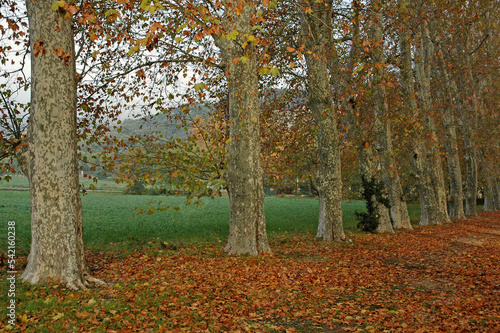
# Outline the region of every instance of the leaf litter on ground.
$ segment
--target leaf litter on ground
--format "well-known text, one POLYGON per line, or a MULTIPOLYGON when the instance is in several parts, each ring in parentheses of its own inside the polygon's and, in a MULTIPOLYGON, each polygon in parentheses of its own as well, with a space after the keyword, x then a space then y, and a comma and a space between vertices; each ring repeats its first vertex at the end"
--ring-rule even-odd
POLYGON ((56 283, 39 286, 19 285, 18 313, 17 325, 11 328, 3 315, 2 326, 13 331, 47 332, 60 331, 95 332, 370 332, 500 332, 500 213, 481 213, 480 216, 444 225, 419 227, 412 231, 399 231, 394 235, 351 234, 352 243, 327 244, 316 241, 311 234, 282 235, 271 238, 272 255, 238 257, 224 255, 222 244, 201 244, 171 249, 136 251, 125 256, 112 252, 88 252, 87 257, 95 277, 108 282, 108 286, 76 292, 65 289, 56 283))

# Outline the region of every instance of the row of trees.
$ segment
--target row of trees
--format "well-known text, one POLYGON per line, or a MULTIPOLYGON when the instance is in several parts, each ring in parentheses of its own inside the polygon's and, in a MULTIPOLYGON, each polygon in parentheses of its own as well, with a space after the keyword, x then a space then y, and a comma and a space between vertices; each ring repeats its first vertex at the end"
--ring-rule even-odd
POLYGON ((83 252, 77 158, 99 144, 104 148, 98 161, 109 171, 121 169, 121 176, 140 177, 148 183, 176 181, 178 186, 191 188, 193 195, 215 195, 224 184, 230 199, 230 228, 226 252, 230 254, 257 254, 270 251, 265 229, 263 175, 277 181, 308 178, 318 191, 320 208, 318 237, 326 241, 345 240, 341 204, 345 180, 359 174, 359 179, 383 181, 391 207, 387 208, 384 197, 373 195, 371 205, 379 217, 378 233, 411 227, 403 189, 415 184, 421 204, 421 225, 437 224, 475 214, 479 178, 485 182, 485 210, 500 210, 498 114, 499 30, 500 17, 493 1, 333 1, 242 0, 124 1, 81 2, 36 0, 26 2, 29 21, 29 51, 31 55, 31 75, 24 78, 26 35, 24 10, 15 2, 4 1, 0 18, 0 30, 4 38, 0 50, 1 64, 13 63, 3 69, 1 149, 7 157, 2 168, 6 172, 15 155, 30 181, 32 208, 32 248, 23 279, 35 283, 57 278, 78 289, 93 280, 88 273, 83 252), (129 109, 145 117, 160 112, 190 133, 186 140, 168 138, 160 131, 150 135, 117 138, 111 130, 120 126, 118 116, 129 109), (206 103, 213 111, 205 119, 191 117, 188 109, 206 103), (31 86, 31 103, 27 106, 15 101, 16 90, 31 86), (22 136, 22 115, 30 107, 28 138, 22 136), (181 103, 183 112, 172 112, 181 103), (12 56, 19 44, 18 56, 12 56))

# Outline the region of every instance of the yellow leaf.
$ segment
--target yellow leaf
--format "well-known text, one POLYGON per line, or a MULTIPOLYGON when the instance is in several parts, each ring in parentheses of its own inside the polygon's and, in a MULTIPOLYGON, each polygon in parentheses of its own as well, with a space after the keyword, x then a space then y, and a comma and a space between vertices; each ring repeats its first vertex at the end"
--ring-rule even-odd
POLYGON ((257 123, 257 118, 256 117, 252 117, 251 120, 255 123, 257 123))
POLYGON ((52 320, 57 320, 62 318, 63 316, 64 318, 64 314, 63 313, 59 313, 53 317, 52 320))
POLYGON ((52 4, 51 9, 55 11, 62 7, 63 7, 67 4, 66 3, 65 1, 57 1, 52 4))
POLYGON ((239 60, 242 64, 246 64, 244 63, 248 62, 249 58, 246 56, 242 56, 244 57, 240 57, 239 60))
POLYGON ((250 35, 247 37, 247 41, 253 43, 253 44, 257 44, 258 42, 255 36, 254 35, 250 35))
POLYGON ((240 33, 236 30, 234 30, 228 34, 227 35, 227 39, 229 39, 236 40, 236 39, 239 34, 240 33))

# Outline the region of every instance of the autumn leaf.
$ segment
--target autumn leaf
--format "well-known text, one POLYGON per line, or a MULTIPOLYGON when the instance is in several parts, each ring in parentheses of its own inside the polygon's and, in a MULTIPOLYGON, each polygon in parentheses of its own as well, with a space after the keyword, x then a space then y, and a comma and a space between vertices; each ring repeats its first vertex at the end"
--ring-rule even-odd
POLYGON ((166 29, 164 25, 158 22, 155 23, 151 26, 149 30, 151 33, 155 33, 157 30, 166 31, 166 29))
POLYGON ((232 40, 236 40, 236 39, 239 34, 240 33, 236 30, 234 30, 226 35, 227 39, 232 40))
POLYGON ((34 43, 34 46, 33 55, 36 57, 41 54, 43 57, 47 52, 44 47, 44 43, 42 39, 39 39, 39 41, 34 43))
POLYGON ((206 84, 202 82, 195 84, 194 87, 195 91, 197 92, 201 90, 206 88, 206 84))
POLYGON ((51 8, 53 11, 57 11, 58 10, 66 5, 66 3, 64 0, 62 1, 58 1, 54 2, 51 6, 51 8))
POLYGON ((69 52, 67 53, 64 52, 61 46, 58 48, 52 51, 53 54, 57 56, 63 61, 65 66, 68 66, 71 58, 71 54, 69 52))
POLYGON ((138 70, 136 73, 137 77, 140 78, 144 78, 146 77, 145 72, 145 71, 141 69, 142 70, 138 70))
POLYGON ((239 62, 243 63, 241 64, 246 64, 248 62, 249 58, 247 56, 243 56, 239 58, 239 62))

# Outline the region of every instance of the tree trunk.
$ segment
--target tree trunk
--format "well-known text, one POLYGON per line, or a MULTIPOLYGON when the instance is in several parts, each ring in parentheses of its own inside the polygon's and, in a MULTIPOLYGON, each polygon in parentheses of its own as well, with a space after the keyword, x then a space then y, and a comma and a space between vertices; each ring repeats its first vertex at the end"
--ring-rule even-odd
POLYGON ((453 111, 458 109, 454 100, 455 96, 458 96, 458 90, 451 79, 445 68, 444 64, 441 64, 439 71, 441 74, 442 88, 438 93, 438 99, 447 101, 443 109, 442 114, 445 131, 444 147, 445 147, 449 178, 450 187, 449 196, 449 214, 451 219, 457 219, 461 220, 465 219, 463 200, 463 186, 462 173, 460 163, 456 127, 456 120, 453 111))
MULTIPOLYGON (((487 184, 485 191, 485 200, 483 210, 500 210, 500 165, 498 162, 498 156, 500 152, 500 143, 498 140, 493 144, 483 150, 482 158, 484 167, 484 173, 486 178, 487 184)), ((488 100, 488 94, 497 94, 494 83, 496 71, 489 71, 484 80, 484 86, 478 91, 482 91, 484 95, 483 100, 488 100)), ((493 22, 490 15, 490 12, 493 7, 484 13, 485 23, 485 36, 494 36, 493 26, 493 22)), ((498 50, 492 42, 486 44, 486 57, 490 59, 494 59, 496 54, 498 54, 498 50)), ((483 112, 481 114, 481 123, 486 123, 490 122, 490 114, 483 112)), ((500 126, 497 126, 497 128, 487 134, 489 135, 498 137, 500 133, 500 126)))
POLYGON ((384 76, 384 71, 385 59, 384 55, 383 22, 382 8, 381 4, 377 2, 373 2, 372 6, 373 14, 373 38, 374 48, 373 52, 374 66, 374 98, 375 120, 377 135, 378 148, 381 160, 384 184, 387 191, 391 205, 390 213, 395 229, 402 229, 400 228, 412 229, 412 228, 398 173, 395 166, 396 164, 393 157, 391 130, 388 120, 388 107, 387 103, 384 76))
MULTIPOLYGON (((460 120, 460 127, 464 142, 465 151, 464 158, 466 167, 465 174, 465 187, 464 191, 465 201, 465 216, 477 216, 477 189, 478 185, 477 168, 477 154, 473 131, 474 125, 475 112, 469 104, 465 103, 461 103, 462 109, 462 116, 460 120)), ((465 78, 459 79, 460 85, 461 96, 467 96, 465 84, 465 78)))
POLYGON ((49 280, 62 282, 72 289, 84 288, 88 281, 97 281, 90 276, 84 255, 81 204, 79 185, 77 155, 76 111, 77 97, 73 32, 72 19, 64 20, 65 13, 61 10, 55 11, 50 8, 54 1, 42 0, 32 1, 26 0, 29 22, 31 58, 31 104, 28 141, 27 170, 30 185, 31 203, 31 247, 27 266, 21 278, 30 283, 43 283, 49 280))
POLYGON ((464 30, 462 42, 457 44, 455 51, 461 67, 461 71, 458 77, 458 87, 460 94, 460 102, 463 108, 460 119, 460 126, 464 140, 465 152, 464 157, 466 165, 465 194, 465 215, 470 216, 477 216, 477 211, 476 207, 477 201, 477 188, 478 184, 477 167, 477 151, 475 139, 475 134, 477 131, 477 122, 479 114, 479 110, 475 87, 476 85, 471 72, 471 68, 470 56, 468 48, 467 36, 468 32, 464 30))
MULTIPOLYGON (((492 177, 492 172, 490 171, 495 170, 494 165, 488 165, 485 159, 483 157, 482 162, 482 168, 484 176, 485 183, 484 194, 484 202, 483 211, 496 211, 500 209, 500 202, 498 202, 497 191, 498 186, 496 178, 492 177)), ((494 171, 493 175, 495 175, 494 171)))
POLYGON ((240 46, 247 41, 246 35, 252 35, 251 17, 255 14, 255 6, 250 2, 245 2, 241 13, 237 13, 237 1, 227 1, 226 6, 226 21, 224 25, 226 31, 231 32, 235 30, 239 33, 235 40, 227 39, 215 40, 223 56, 228 80, 229 100, 230 141, 228 148, 229 161, 227 175, 227 185, 230 203, 230 215, 229 236, 226 250, 228 254, 242 255, 246 254, 255 255, 271 251, 268 243, 264 211, 264 196, 259 143, 260 119, 258 91, 258 64, 256 56, 256 47, 250 42, 244 49, 240 46), (233 60, 243 57, 249 58, 246 62, 233 60))
POLYGON ((500 210, 500 178, 496 178, 495 185, 496 183, 494 190, 495 191, 494 194, 496 198, 497 206, 497 210, 500 210))
POLYGON ((445 147, 447 154, 447 162, 450 181, 450 203, 449 214, 451 219, 465 219, 463 200, 462 177, 458 150, 456 128, 454 124, 453 115, 449 112, 444 116, 445 128, 445 147))
POLYGON ((341 154, 339 144, 339 135, 327 68, 328 56, 325 52, 330 41, 330 29, 328 25, 331 20, 332 1, 325 1, 324 3, 304 4, 308 6, 312 4, 312 13, 308 14, 304 13, 302 17, 303 30, 306 34, 305 55, 307 65, 309 98, 308 104, 315 117, 319 127, 318 138, 319 171, 318 180, 318 189, 320 201, 323 205, 322 210, 324 214, 324 232, 322 236, 323 241, 344 240, 345 236, 343 228, 342 207, 341 154))
MULTIPOLYGON (((426 149, 422 133, 415 133, 412 140, 413 156, 413 162, 415 173, 417 192, 418 190, 421 209, 420 225, 438 224, 446 221, 438 205, 438 199, 435 192, 433 183, 434 179, 431 174, 431 168, 427 159, 426 149)), ((409 112, 415 122, 418 123, 421 116, 418 111, 417 102, 415 98, 414 84, 413 79, 412 58, 408 32, 402 29, 400 36, 400 43, 401 55, 400 68, 403 100, 406 108, 409 112)), ((407 14, 403 12, 403 17, 407 14)))
POLYGON ((326 230, 325 223, 325 218, 324 201, 324 197, 320 196, 319 197, 319 210, 318 227, 316 237, 318 239, 323 239, 325 234, 325 228, 326 230))
POLYGON ((425 21, 421 26, 421 31, 415 59, 416 77, 418 83, 419 91, 418 97, 422 110, 424 122, 428 135, 428 141, 426 149, 427 171, 435 195, 436 201, 435 206, 438 211, 436 212, 440 220, 436 223, 450 222, 447 210, 447 205, 446 192, 444 182, 444 177, 441 158, 437 141, 436 126, 431 114, 432 105, 431 88, 431 66, 434 56, 434 48, 430 36, 428 24, 425 21))
POLYGON ((465 197, 465 216, 477 216, 477 188, 478 184, 477 177, 477 161, 476 152, 469 138, 464 140, 469 141, 466 145, 465 161, 466 163, 466 174, 465 197))

